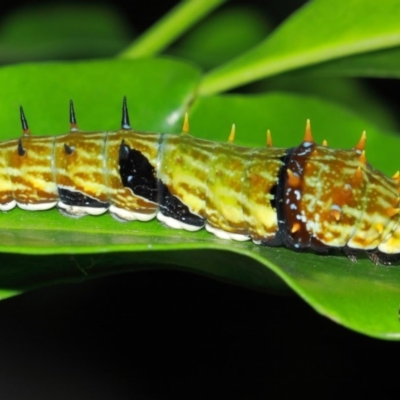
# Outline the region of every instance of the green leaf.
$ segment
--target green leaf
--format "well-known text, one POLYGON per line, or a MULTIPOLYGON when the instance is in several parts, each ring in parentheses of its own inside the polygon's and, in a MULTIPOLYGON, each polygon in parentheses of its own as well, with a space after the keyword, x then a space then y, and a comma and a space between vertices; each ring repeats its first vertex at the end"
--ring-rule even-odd
POLYGON ((306 68, 303 72, 313 76, 342 76, 365 77, 392 78, 400 78, 400 48, 395 47, 390 49, 371 52, 372 53, 360 54, 342 58, 306 68))
POLYGON ((400 45, 400 26, 398 22, 400 17, 400 3, 396 0, 388 0, 377 8, 375 0, 349 0, 339 2, 323 1, 319 0, 308 3, 284 22, 274 33, 258 46, 229 63, 210 72, 204 79, 200 88, 200 94, 211 94, 229 89, 266 77, 292 70, 352 55, 370 52, 378 50, 392 48, 400 45))
POLYGON ((398 125, 396 119, 388 109, 384 96, 371 92, 365 82, 349 78, 337 78, 330 76, 320 76, 317 74, 308 73, 303 71, 284 74, 273 79, 267 79, 260 81, 257 85, 257 90, 261 92, 282 91, 316 96, 329 101, 333 101, 341 105, 352 109, 365 119, 369 120, 384 130, 391 131, 395 131, 398 125))
MULTIPOLYGON (((296 253, 287 249, 256 246, 250 242, 243 243, 229 242, 216 238, 204 231, 194 233, 172 230, 154 221, 147 223, 136 222, 123 224, 113 220, 109 215, 72 219, 61 216, 57 211, 29 212, 16 209, 0 215, 0 245, 2 261, 0 267, 0 297, 5 298, 26 290, 58 282, 77 281, 119 272, 157 266, 177 267, 259 289, 281 291, 284 283, 294 290, 319 312, 348 327, 371 336, 398 340, 400 333, 397 311, 400 288, 399 268, 376 266, 364 257, 353 263, 341 254, 326 257, 307 253, 296 253)), ((66 131, 68 123, 68 99, 74 98, 79 126, 86 130, 118 129, 122 96, 127 94, 132 125, 139 129, 179 132, 184 111, 190 107, 192 132, 195 136, 226 141, 232 121, 236 123, 238 144, 264 146, 266 129, 271 127, 276 146, 295 146, 301 142, 306 118, 312 118, 315 140, 327 139, 333 147, 353 147, 364 128, 368 131, 368 158, 376 167, 391 171, 395 168, 399 139, 388 134, 382 135, 373 124, 336 105, 310 97, 272 93, 261 96, 225 96, 197 98, 196 91, 200 76, 199 70, 187 64, 165 59, 129 61, 104 61, 73 63, 28 64, 0 69, 1 101, 0 125, 2 138, 14 138, 19 136, 18 106, 23 105, 33 134, 58 134, 66 131)))
POLYGON ((246 6, 232 6, 224 8, 214 14, 199 24, 180 40, 168 53, 192 61, 201 66, 208 69, 221 64, 244 52, 258 43, 265 37, 270 28, 270 24, 263 13, 259 10, 246 6))
POLYGON ((69 129, 69 98, 74 100, 79 125, 84 131, 118 129, 120 125, 122 98, 127 94, 131 116, 137 130, 180 130, 181 120, 191 96, 200 78, 200 71, 195 67, 169 59, 157 60, 135 60, 114 60, 60 63, 33 63, 0 68, 0 79, 3 91, 1 95, 3 113, 0 119, 5 124, 2 128, 2 138, 9 138, 17 136, 20 125, 19 121, 18 106, 23 105, 31 130, 35 134, 59 134, 69 129))
POLYGON ((2 20, 0 40, 0 62, 4 63, 31 60, 47 60, 57 58, 100 57, 115 54, 128 44, 131 38, 127 27, 122 19, 112 8, 101 5, 92 6, 88 5, 58 5, 32 6, 21 9, 2 20))
POLYGON ((130 59, 153 56, 161 51, 178 38, 197 22, 218 6, 227 0, 187 0, 182 1, 160 20, 149 29, 135 42, 120 54, 121 57, 130 59))

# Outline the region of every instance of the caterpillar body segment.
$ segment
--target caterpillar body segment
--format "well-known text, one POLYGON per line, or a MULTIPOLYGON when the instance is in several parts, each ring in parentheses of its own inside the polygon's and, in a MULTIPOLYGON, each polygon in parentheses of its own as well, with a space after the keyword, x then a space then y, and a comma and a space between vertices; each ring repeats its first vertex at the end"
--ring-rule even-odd
POLYGON ((299 146, 289 149, 273 147, 270 133, 267 134, 267 148, 250 148, 234 145, 234 126, 227 143, 219 143, 196 138, 188 134, 189 124, 186 117, 182 135, 139 132, 130 127, 125 98, 123 106, 122 129, 111 132, 82 132, 78 129, 72 102, 70 106, 71 131, 63 135, 51 137, 31 136, 25 116, 21 110, 23 136, 19 139, 0 142, 0 211, 8 211, 17 206, 26 210, 46 210, 57 206, 63 214, 74 217, 103 214, 108 211, 119 221, 148 221, 154 218, 173 228, 194 231, 204 228, 222 239, 251 240, 257 244, 273 246, 283 245, 296 250, 311 249, 324 254, 331 248, 342 249, 351 256, 358 251, 367 251, 374 262, 390 263, 400 257, 400 173, 390 178, 368 165, 365 154, 365 133, 352 150, 331 149, 325 141, 321 146, 314 142, 308 120, 304 140, 299 146))

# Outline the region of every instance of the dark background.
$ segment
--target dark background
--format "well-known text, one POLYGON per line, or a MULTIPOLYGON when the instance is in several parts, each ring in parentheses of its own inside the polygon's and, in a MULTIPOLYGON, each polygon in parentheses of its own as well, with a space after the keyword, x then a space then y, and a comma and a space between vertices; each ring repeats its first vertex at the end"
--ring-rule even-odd
MULTIPOLYGON (((342 398, 354 392, 360 397, 372 393, 372 388, 379 388, 380 396, 387 397, 384 392, 392 382, 396 384, 400 344, 372 339, 350 331, 319 315, 296 296, 276 296, 226 284, 183 272, 156 270, 109 277, 76 285, 61 285, 32 292, 0 302, 0 399, 181 399, 236 398, 246 399, 287 398, 297 396, 325 398, 342 398)), ((148 0, 144 2, 121 1, 113 3, 139 33, 166 12, 176 2, 148 0), (149 13, 143 12, 143 2, 149 13)), ((285 1, 252 1, 268 9, 277 24, 303 2, 285 1)), ((369 80, 370 88, 385 97, 396 107, 398 82, 369 80)), ((3 15, 30 1, 2 1, 1 8, 3 15)))
MULTIPOLYGON (((175 0, 150 0, 142 1, 120 0, 111 1, 105 0, 96 1, 92 0, 78 1, 80 0, 59 2, 42 0, 43 1, 15 0, 2 0, 1 5, 2 15, 13 11, 18 8, 35 4, 78 4, 111 5, 119 10, 134 31, 141 32, 156 21, 179 2, 175 0)), ((290 12, 298 8, 305 3, 305 0, 288 0, 284 1, 274 0, 232 0, 228 3, 235 4, 257 6, 260 10, 268 9, 268 14, 273 16, 275 22, 278 24, 286 18, 290 12)))

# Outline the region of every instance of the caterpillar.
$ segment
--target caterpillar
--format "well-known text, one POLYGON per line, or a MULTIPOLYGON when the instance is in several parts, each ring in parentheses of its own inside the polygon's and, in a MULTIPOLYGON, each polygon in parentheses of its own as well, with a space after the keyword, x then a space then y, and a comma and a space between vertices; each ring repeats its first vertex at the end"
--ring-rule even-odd
POLYGON ((106 132, 83 132, 78 129, 73 102, 70 101, 70 133, 58 136, 31 136, 22 106, 20 112, 23 135, 18 139, 0 142, 0 210, 6 212, 17 206, 25 210, 46 210, 56 206, 62 214, 76 218, 86 215, 100 215, 107 211, 118 221, 148 221, 155 218, 171 228, 196 231, 204 227, 219 238, 241 241, 251 240, 256 244, 270 246, 284 246, 294 250, 309 250, 325 254, 334 249, 342 249, 353 261, 361 251, 366 252, 374 263, 389 264, 400 259, 400 172, 389 178, 367 163, 364 149, 366 138, 365 131, 355 147, 349 150, 331 149, 326 144, 317 145, 314 141, 308 120, 304 138, 299 146, 291 148, 279 148, 272 145, 271 134, 267 133, 267 146, 263 148, 242 147, 234 144, 234 125, 227 143, 220 143, 197 138, 190 135, 186 116, 181 135, 135 131, 130 127, 126 96, 122 108, 121 130, 106 132))

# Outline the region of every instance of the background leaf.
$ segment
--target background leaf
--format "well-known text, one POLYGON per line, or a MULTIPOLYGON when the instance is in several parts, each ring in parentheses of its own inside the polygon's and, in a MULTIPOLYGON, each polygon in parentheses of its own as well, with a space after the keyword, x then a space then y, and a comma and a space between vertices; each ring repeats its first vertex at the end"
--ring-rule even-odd
POLYGON ((56 5, 34 6, 27 7, 9 15, 2 20, 0 39, 0 63, 20 62, 26 60, 41 60, 100 57, 111 56, 126 46, 132 40, 132 36, 121 17, 112 6, 81 4, 77 5, 60 3, 56 5))
POLYGON ((259 43, 269 32, 272 27, 266 15, 257 8, 253 8, 249 5, 243 6, 233 6, 228 3, 227 6, 216 12, 193 28, 190 32, 182 37, 167 53, 180 58, 192 61, 206 69, 220 65, 259 43))
POLYGON ((360 54, 326 62, 319 65, 306 68, 304 72, 314 76, 338 76, 361 77, 395 78, 399 78, 400 74, 400 50, 397 46, 393 48, 372 52, 365 54, 360 54))
POLYGON ((372 0, 350 0, 340 2, 340 6, 332 8, 332 3, 328 1, 314 1, 307 4, 295 13, 290 18, 262 43, 253 49, 229 63, 210 72, 205 78, 199 91, 204 94, 210 94, 222 91, 269 76, 275 75, 291 70, 351 55, 400 46, 400 29, 398 23, 400 12, 400 4, 395 0, 387 0, 384 7, 376 7, 376 2, 372 0))
POLYGON ((206 15, 221 4, 227 0, 192 0, 190 1, 184 1, 180 2, 150 28, 131 45, 120 54, 121 57, 130 59, 153 56, 161 52, 206 15))

